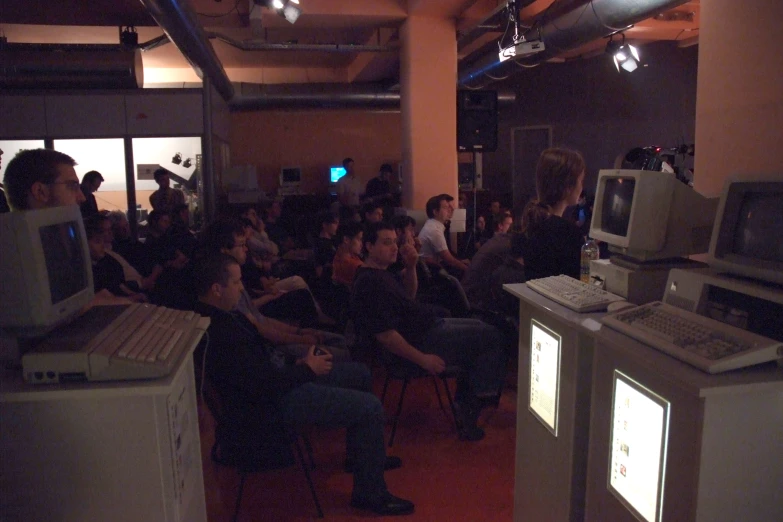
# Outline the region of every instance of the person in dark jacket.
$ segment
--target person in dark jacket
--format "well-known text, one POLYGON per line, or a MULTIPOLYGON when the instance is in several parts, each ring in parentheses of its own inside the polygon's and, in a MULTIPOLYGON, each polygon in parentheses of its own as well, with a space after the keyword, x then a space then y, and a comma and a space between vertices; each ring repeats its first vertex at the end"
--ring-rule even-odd
POLYGON ((198 297, 196 312, 211 319, 208 331, 210 341, 206 355, 205 371, 221 397, 224 425, 216 435, 222 449, 253 448, 246 458, 271 458, 286 453, 279 448, 285 447, 284 426, 315 425, 330 427, 347 427, 346 447, 354 481, 351 506, 385 515, 411 514, 415 508, 412 502, 394 496, 387 490, 383 470, 401 466, 399 458, 386 457, 383 435, 384 417, 381 402, 368 391, 370 384, 369 369, 355 363, 333 364, 331 353, 317 354, 314 345, 305 357, 295 360, 281 360, 246 316, 232 311, 236 306, 243 289, 240 266, 233 257, 221 253, 204 259, 193 273, 198 297))

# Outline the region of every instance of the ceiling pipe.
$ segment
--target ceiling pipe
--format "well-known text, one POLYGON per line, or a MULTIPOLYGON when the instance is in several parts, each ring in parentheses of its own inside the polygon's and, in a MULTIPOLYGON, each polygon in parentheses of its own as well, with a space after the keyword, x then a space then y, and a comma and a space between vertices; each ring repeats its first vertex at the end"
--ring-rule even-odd
MULTIPOLYGON (((368 108, 392 110, 399 110, 401 97, 399 90, 390 90, 384 86, 372 85, 320 84, 303 84, 271 85, 249 84, 238 84, 241 95, 234 98, 229 104, 230 109, 238 111, 282 109, 323 109, 346 108, 368 108)), ((514 91, 498 92, 498 104, 503 105, 512 105, 517 99, 514 91)))
MULTIPOLYGON (((572 8, 564 12, 559 10, 555 13, 544 13, 525 34, 527 40, 543 39, 546 49, 525 59, 516 60, 521 64, 528 66, 536 65, 582 45, 626 29, 630 26, 669 9, 683 4, 688 0, 585 0, 573 3, 572 8)), ((498 61, 497 46, 489 46, 492 50, 473 59, 469 56, 461 60, 465 65, 458 67, 458 82, 462 85, 474 84, 484 80, 487 72, 494 71, 492 76, 505 76, 517 68, 510 60, 503 62, 498 61)))
POLYGON ((210 79, 214 87, 224 100, 229 101, 235 97, 234 88, 223 67, 190 6, 185 0, 140 0, 146 9, 190 63, 199 77, 204 79, 205 75, 210 79))
POLYGON ((399 50, 399 45, 367 45, 363 44, 359 45, 349 44, 310 44, 288 43, 269 43, 265 41, 257 40, 238 40, 217 32, 206 32, 206 36, 211 39, 217 39, 236 48, 247 51, 298 51, 321 52, 355 53, 362 52, 391 52, 399 50))

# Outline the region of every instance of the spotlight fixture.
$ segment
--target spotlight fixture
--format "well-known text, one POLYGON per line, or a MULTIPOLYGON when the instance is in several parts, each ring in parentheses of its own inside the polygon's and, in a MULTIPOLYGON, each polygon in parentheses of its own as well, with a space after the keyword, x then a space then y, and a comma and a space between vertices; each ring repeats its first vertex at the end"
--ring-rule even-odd
POLYGON ((190 168, 192 164, 192 162, 191 158, 186 158, 182 164, 182 167, 186 168, 190 168))
POLYGON ((259 4, 264 3, 272 10, 292 24, 296 22, 296 21, 301 14, 300 0, 253 0, 254 3, 259 4))
POLYGON ((178 165, 182 162, 182 157, 181 153, 177 152, 172 158, 172 163, 178 165))
POLYGON ((613 40, 613 34, 610 38, 605 51, 613 56, 613 60, 618 72, 622 69, 630 73, 638 68, 640 61, 640 57, 638 51, 635 46, 625 43, 625 34, 622 34, 622 41, 620 42, 613 40))

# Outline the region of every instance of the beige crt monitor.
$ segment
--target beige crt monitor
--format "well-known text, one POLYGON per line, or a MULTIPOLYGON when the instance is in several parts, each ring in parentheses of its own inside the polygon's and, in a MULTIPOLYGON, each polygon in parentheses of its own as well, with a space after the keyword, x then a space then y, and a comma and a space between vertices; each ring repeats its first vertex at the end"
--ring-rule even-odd
POLYGON ((611 169, 599 171, 594 210, 590 230, 590 237, 607 242, 611 252, 642 262, 679 257, 706 252, 708 247, 718 200, 706 198, 687 185, 676 179, 673 174, 666 172, 611 169))
POLYGON ((783 179, 759 178, 749 179, 728 179, 724 185, 710 244, 708 262, 712 268, 718 271, 779 285, 783 285, 783 179))

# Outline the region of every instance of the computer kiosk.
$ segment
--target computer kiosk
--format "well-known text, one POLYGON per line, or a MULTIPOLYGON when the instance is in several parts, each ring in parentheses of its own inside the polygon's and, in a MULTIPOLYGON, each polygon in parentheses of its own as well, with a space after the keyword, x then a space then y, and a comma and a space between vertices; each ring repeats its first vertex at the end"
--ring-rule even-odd
POLYGON ((19 371, 0 373, 0 518, 5 522, 52 521, 65 522, 207 522, 192 353, 199 338, 195 338, 168 376, 155 380, 43 385, 25 384, 19 371))
POLYGON ((710 375, 604 326, 596 333, 590 429, 585 520, 591 522, 690 522, 783 521, 783 503, 780 496, 783 476, 783 371, 774 362, 716 375, 710 375))
POLYGON ((598 320, 605 313, 577 313, 556 303, 521 284, 504 285, 504 290, 520 298, 520 326, 514 520, 518 522, 531 520, 564 521, 582 520, 584 515, 585 482, 587 459, 593 351, 593 340, 590 331, 601 326, 598 320))

